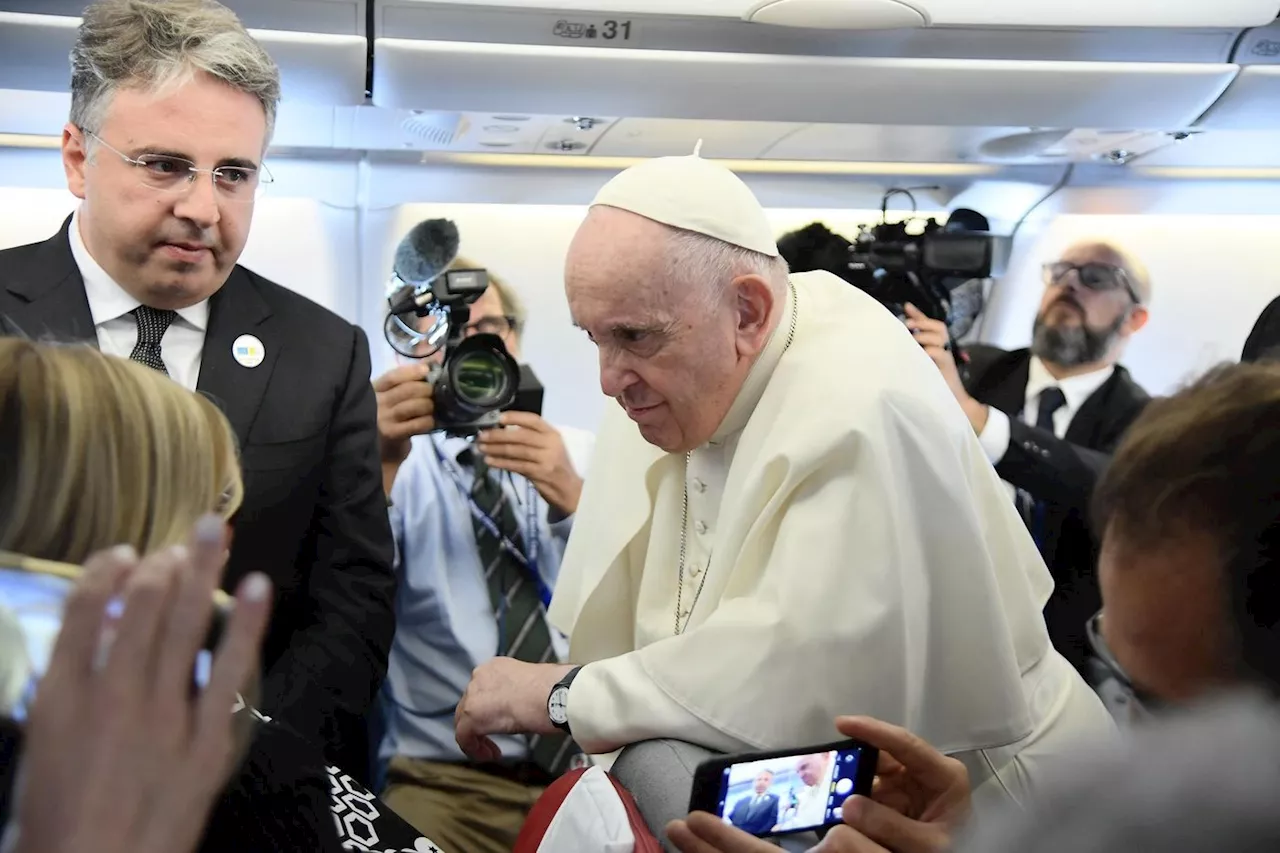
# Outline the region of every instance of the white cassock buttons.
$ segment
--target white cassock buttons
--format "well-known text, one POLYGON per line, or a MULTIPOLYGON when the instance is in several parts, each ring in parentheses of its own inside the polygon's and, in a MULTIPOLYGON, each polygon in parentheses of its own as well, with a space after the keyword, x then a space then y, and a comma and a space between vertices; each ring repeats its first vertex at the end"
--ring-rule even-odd
POLYGON ((700 535, 706 534, 708 527, 705 522, 699 520, 696 522, 695 527, 696 532, 700 535))
POLYGON ((706 490, 707 486, 705 482, 700 479, 696 478, 692 481, 693 488, 698 492, 703 494, 706 490))

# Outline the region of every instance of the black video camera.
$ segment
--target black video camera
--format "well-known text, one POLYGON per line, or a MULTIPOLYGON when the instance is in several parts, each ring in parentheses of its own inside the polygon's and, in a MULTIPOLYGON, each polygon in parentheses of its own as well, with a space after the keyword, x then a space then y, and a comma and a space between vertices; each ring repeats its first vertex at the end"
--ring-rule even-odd
POLYGON ((532 369, 515 361, 497 334, 465 335, 472 305, 488 289, 488 273, 482 269, 447 270, 432 280, 417 285, 405 282, 393 273, 390 299, 390 310, 384 325, 385 338, 396 352, 412 358, 430 358, 444 346, 444 359, 433 367, 426 381, 433 384, 436 430, 457 436, 473 435, 483 429, 497 426, 501 411, 512 409, 541 414, 543 389, 532 369))
POLYGON ((975 315, 980 310, 981 292, 977 292, 978 307, 965 306, 964 312, 954 310, 960 286, 991 276, 995 245, 985 216, 966 208, 954 211, 944 226, 931 217, 922 221, 914 217, 900 223, 887 223, 887 201, 895 194, 907 195, 915 208, 915 199, 908 190, 890 189, 882 200, 880 224, 862 227, 851 242, 816 222, 779 240, 779 249, 794 273, 819 269, 830 271, 863 290, 900 318, 905 316, 904 304, 910 302, 931 318, 948 323, 954 351, 960 356, 957 340, 967 329, 956 329, 957 315, 975 315))

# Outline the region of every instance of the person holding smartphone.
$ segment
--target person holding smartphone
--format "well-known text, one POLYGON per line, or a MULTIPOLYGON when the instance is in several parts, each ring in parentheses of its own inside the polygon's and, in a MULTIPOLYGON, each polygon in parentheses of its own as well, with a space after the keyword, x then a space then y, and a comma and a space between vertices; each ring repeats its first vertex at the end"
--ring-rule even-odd
MULTIPOLYGON (((386 809, 342 769, 318 761, 316 748, 297 730, 258 711, 252 688, 239 700, 214 693, 208 702, 235 725, 256 730, 242 761, 224 771, 219 754, 205 760, 204 746, 167 776, 163 766, 195 744, 173 729, 192 711, 170 701, 172 684, 151 685, 147 656, 185 648, 192 635, 204 642, 203 614, 195 604, 162 617, 175 624, 166 630, 155 598, 177 593, 162 568, 176 563, 179 577, 191 572, 181 551, 216 554, 214 569, 200 561, 200 577, 210 602, 220 581, 243 488, 233 428, 215 404, 147 366, 89 348, 0 337, 0 593, 0 605, 16 617, 24 637, 20 648, 8 643, 0 671, 11 669, 20 685, 8 693, 0 719, 0 825, 7 824, 10 792, 22 793, 16 817, 30 827, 54 822, 64 811, 54 783, 19 785, 11 759, 30 736, 34 753, 59 746, 57 776, 81 771, 100 801, 110 773, 118 773, 120 814, 105 815, 102 802, 91 804, 103 822, 134 821, 133 780, 142 786, 143 802, 199 829, 204 784, 213 786, 211 819, 198 839, 202 853, 269 853, 295 849, 331 853, 344 849, 338 832, 375 833, 394 847, 436 849, 386 809), (138 594, 149 598, 135 652, 112 663, 127 626, 112 624, 113 644, 101 654, 118 677, 90 679, 75 689, 48 691, 46 664, 72 584, 92 555, 115 545, 157 565, 138 594), (138 706, 137 680, 161 705, 138 706), (61 721, 27 729, 44 708, 43 715, 61 721), (112 684, 129 692, 123 710, 112 684), (145 765, 141 769, 114 757, 123 754, 145 765), (127 775, 137 769, 147 771, 139 781, 127 775), (175 788, 157 793, 168 778, 175 788)), ((183 691, 217 681, 217 659, 197 670, 195 651, 170 657, 183 691)), ((105 849, 131 839, 101 837, 60 833, 59 839, 93 838, 73 849, 105 849)), ((213 752, 221 726, 208 723, 213 752)), ((72 849, 59 843, 24 850, 72 849)), ((124 620, 129 621, 129 596, 124 596, 124 620)), ((249 604, 258 608, 260 589, 249 604)))

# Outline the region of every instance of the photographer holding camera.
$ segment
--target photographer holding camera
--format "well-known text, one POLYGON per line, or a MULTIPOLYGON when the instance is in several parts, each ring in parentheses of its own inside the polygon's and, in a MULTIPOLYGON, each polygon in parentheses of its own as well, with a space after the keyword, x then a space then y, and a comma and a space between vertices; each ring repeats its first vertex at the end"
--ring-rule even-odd
POLYGON ((1017 503, 1055 579, 1055 589, 1044 610, 1046 622, 1054 646, 1090 681, 1087 623, 1101 605, 1096 575, 1098 532, 1090 531, 1088 507, 1093 488, 1123 435, 1151 398, 1117 362, 1127 340, 1147 323, 1151 284, 1145 267, 1121 247, 1099 240, 1072 244, 1056 262, 1043 265, 1045 289, 1035 322, 1031 348, 1008 352, 987 346, 970 345, 964 369, 956 367, 945 322, 929 318, 914 305, 906 306, 908 328, 937 365, 969 419, 997 473, 1017 491, 1017 503))
MULTIPOLYGON (((463 348, 485 334, 498 337, 510 355, 517 358, 525 311, 508 284, 489 274, 488 285, 469 307, 459 347, 390 370, 375 381, 383 471, 401 581, 397 607, 397 631, 382 697, 387 726, 379 757, 389 762, 384 800, 414 826, 450 850, 509 851, 531 806, 547 784, 568 767, 578 750, 568 738, 502 738, 500 759, 476 763, 465 758, 454 738, 454 712, 474 668, 496 656, 554 662, 566 652, 562 638, 548 627, 544 612, 584 485, 579 473, 591 451, 576 430, 567 435, 582 450, 571 454, 564 433, 533 412, 504 410, 498 418, 499 428, 477 429, 474 443, 453 429, 433 378, 443 361, 464 361, 463 348)), ((456 258, 449 270, 472 270, 475 266, 456 258)), ((425 334, 432 318, 419 317, 416 323, 425 334)), ((452 374, 468 382, 465 364, 452 374)))

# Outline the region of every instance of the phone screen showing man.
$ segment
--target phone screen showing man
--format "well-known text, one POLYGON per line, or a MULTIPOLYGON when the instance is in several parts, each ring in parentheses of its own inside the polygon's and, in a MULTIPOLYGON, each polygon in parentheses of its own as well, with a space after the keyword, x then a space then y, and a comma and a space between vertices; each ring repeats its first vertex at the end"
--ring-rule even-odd
POLYGON ((723 769, 719 805, 720 818, 751 835, 763 836, 807 831, 839 823, 843 801, 855 792, 862 768, 863 749, 852 748, 765 758, 729 765, 723 769))

